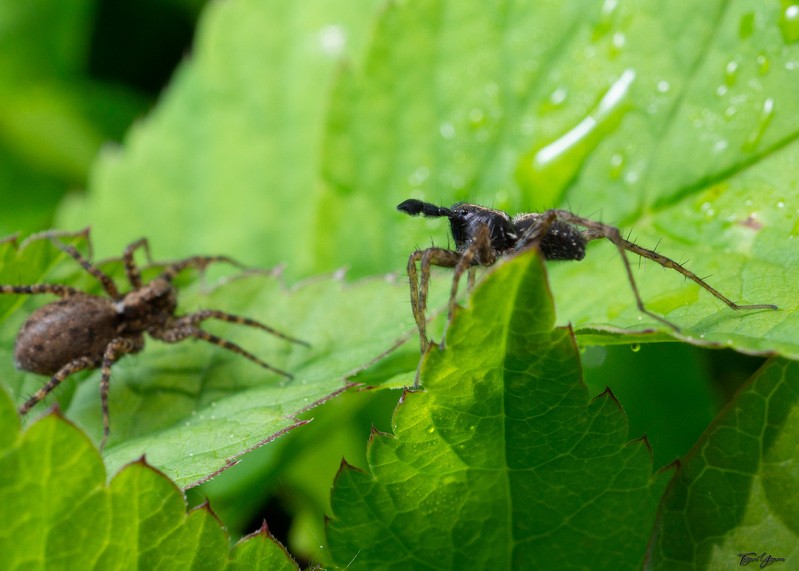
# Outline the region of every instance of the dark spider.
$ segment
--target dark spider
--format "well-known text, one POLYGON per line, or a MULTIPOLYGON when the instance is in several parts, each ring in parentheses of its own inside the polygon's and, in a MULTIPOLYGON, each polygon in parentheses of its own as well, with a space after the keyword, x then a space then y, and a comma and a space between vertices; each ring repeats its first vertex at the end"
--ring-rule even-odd
POLYGON ((73 247, 56 240, 60 233, 48 232, 35 237, 48 238, 100 282, 108 297, 90 294, 68 286, 56 284, 0 285, 0 294, 52 294, 63 298, 38 308, 24 323, 16 338, 14 354, 15 365, 19 369, 43 375, 51 375, 51 379, 18 409, 23 416, 70 375, 81 370, 101 368, 100 390, 103 419, 103 448, 110 432, 108 397, 111 366, 123 356, 141 351, 144 346, 144 334, 168 343, 175 343, 189 338, 200 339, 242 356, 261 366, 287 378, 292 377, 289 373, 272 366, 235 344, 203 330, 198 326, 205 320, 214 319, 258 328, 288 341, 308 346, 306 342, 291 337, 255 320, 214 310, 202 310, 176 317, 177 291, 171 281, 186 268, 205 269, 210 263, 223 262, 242 267, 237 261, 225 256, 196 256, 166 264, 160 274, 145 284, 133 256, 136 249, 143 248, 149 259, 149 246, 146 239, 140 239, 127 246, 123 254, 125 272, 132 289, 124 294, 119 291, 114 281, 73 247))
POLYGON ((398 205, 397 209, 413 216, 421 214, 427 217, 448 217, 456 247, 456 251, 435 247, 415 251, 410 255, 407 268, 410 281, 412 310, 419 330, 422 353, 430 346, 426 333, 425 313, 430 269, 430 265, 455 268, 449 306, 449 320, 452 316, 460 276, 468 269, 471 285, 475 266, 490 266, 500 258, 534 247, 538 248, 546 260, 583 260, 588 241, 603 238, 610 240, 619 250, 639 311, 679 331, 678 327, 664 318, 646 309, 637 288, 626 252, 630 251, 674 270, 693 281, 734 310, 777 309, 776 305, 768 304, 740 305, 732 301, 682 265, 662 255, 624 239, 617 228, 578 216, 566 210, 553 209, 540 213, 523 213, 512 218, 505 212, 472 204, 461 203, 449 208, 442 207, 411 198, 398 205), (421 284, 416 265, 421 260, 421 284))

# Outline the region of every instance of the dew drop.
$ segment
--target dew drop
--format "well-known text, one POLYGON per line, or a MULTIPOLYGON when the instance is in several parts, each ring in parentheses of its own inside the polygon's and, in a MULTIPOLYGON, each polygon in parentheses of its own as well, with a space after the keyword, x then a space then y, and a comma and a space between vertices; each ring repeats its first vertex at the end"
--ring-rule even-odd
POLYGON ((620 32, 615 32, 612 38, 612 44, 615 53, 618 53, 624 46, 626 42, 626 38, 624 34, 620 32))
POLYGON ((633 185, 639 181, 640 177, 640 172, 635 170, 630 170, 625 174, 624 179, 627 184, 633 185))
POLYGON ((618 0, 605 0, 602 5, 601 12, 594 33, 595 37, 602 37, 612 29, 614 20, 616 16, 618 5, 618 0))
POLYGON ((619 179, 622 173, 624 166, 625 162, 624 157, 621 153, 614 153, 610 160, 610 175, 611 179, 615 180, 619 179))
POLYGON ((551 142, 542 146, 535 146, 523 156, 517 164, 516 179, 522 187, 537 190, 543 203, 556 203, 561 192, 579 169, 590 152, 598 143, 616 128, 629 107, 627 100, 630 88, 636 77, 636 72, 632 69, 626 69, 608 89, 596 105, 586 116, 570 129, 551 142))
POLYGON ((469 119, 470 123, 474 126, 479 126, 483 122, 485 118, 485 114, 483 110, 479 108, 473 108, 469 113, 469 119))
POLYGON ((641 344, 637 343, 634 343, 630 345, 630 349, 631 351, 636 353, 640 351, 641 349, 641 344))
POLYGON ((770 97, 765 99, 755 125, 752 129, 744 143, 743 150, 750 152, 756 150, 760 144, 765 133, 773 118, 775 110, 774 99, 770 97))
POLYGON ((550 102, 554 105, 557 106, 561 105, 566 99, 568 93, 566 89, 562 87, 560 87, 553 91, 549 98, 550 102))
POLYGON ((342 26, 336 25, 329 25, 324 27, 320 30, 318 38, 319 46, 326 55, 335 57, 342 54, 346 45, 346 31, 342 26))
POLYGON ((768 73, 770 66, 770 62, 768 58, 765 54, 762 53, 757 56, 756 61, 758 66, 758 70, 760 75, 764 75, 768 73))
POLYGON ((799 5, 795 4, 786 6, 782 13, 779 24, 783 38, 786 43, 793 43, 799 40, 799 5))
POLYGON ((446 123, 442 123, 439 130, 442 137, 446 139, 452 139, 455 134, 455 129, 453 125, 448 122, 444 122, 446 123))
POLYGON ((422 184, 428 178, 429 174, 429 169, 424 166, 420 166, 415 169, 413 173, 409 176, 408 181, 412 186, 418 186, 422 184))
POLYGON ((662 80, 658 82, 657 87, 658 92, 663 93, 667 93, 670 89, 670 84, 667 80, 662 80))
POLYGON ((739 65, 737 60, 733 59, 728 62, 725 67, 724 74, 725 80, 725 84, 729 87, 734 86, 737 80, 739 65))

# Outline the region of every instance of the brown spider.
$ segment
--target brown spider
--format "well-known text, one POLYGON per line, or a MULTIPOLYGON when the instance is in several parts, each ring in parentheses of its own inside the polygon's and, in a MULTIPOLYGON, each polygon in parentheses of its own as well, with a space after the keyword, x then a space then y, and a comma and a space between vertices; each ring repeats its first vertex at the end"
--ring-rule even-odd
POLYGON ((166 264, 159 275, 145 284, 133 256, 136 249, 143 248, 149 260, 149 244, 143 237, 127 246, 122 257, 127 278, 132 288, 128 293, 121 293, 112 279, 73 247, 58 240, 61 233, 45 232, 34 238, 47 238, 76 261, 101 284, 108 296, 93 295, 61 284, 0 285, 0 294, 52 294, 62 298, 37 309, 24 323, 16 338, 14 354, 15 365, 19 369, 52 377, 47 383, 19 407, 19 414, 24 415, 69 376, 81 370, 101 368, 100 390, 103 420, 103 448, 110 432, 108 397, 111 366, 123 356, 141 351, 144 346, 144 334, 168 343, 174 343, 190 338, 203 340, 240 355, 267 369, 288 378, 292 377, 289 373, 272 366, 235 344, 205 331, 199 327, 204 320, 213 319, 258 328, 288 341, 308 346, 306 342, 291 337, 255 320, 214 310, 202 310, 180 316, 175 315, 177 304, 177 291, 171 281, 183 270, 189 268, 205 269, 210 263, 223 262, 242 267, 237 261, 225 256, 196 256, 166 264))
POLYGON ((619 250, 638 310, 678 331, 677 325, 646 309, 639 293, 626 253, 629 251, 676 271, 693 281, 734 310, 777 309, 773 304, 738 305, 682 265, 662 255, 624 239, 617 228, 578 216, 568 211, 555 209, 539 213, 524 213, 512 218, 505 212, 472 204, 461 203, 449 208, 441 207, 411 198, 398 205, 397 209, 413 216, 449 217, 452 235, 456 245, 456 251, 435 247, 415 251, 410 255, 407 270, 410 280, 412 310, 419 330, 422 354, 428 349, 425 314, 431 265, 455 269, 449 304, 449 321, 453 314, 459 278, 468 269, 470 287, 474 279, 474 267, 489 266, 501 258, 536 246, 546 260, 583 260, 588 241, 602 238, 610 240, 619 250), (417 270, 416 262, 421 262, 421 284, 417 270))

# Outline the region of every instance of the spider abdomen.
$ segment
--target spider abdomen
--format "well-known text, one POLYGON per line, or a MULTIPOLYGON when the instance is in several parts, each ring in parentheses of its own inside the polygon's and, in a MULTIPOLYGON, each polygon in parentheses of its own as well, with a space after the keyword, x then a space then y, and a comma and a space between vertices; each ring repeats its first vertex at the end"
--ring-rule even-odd
POLYGON ((117 336, 120 319, 111 300, 89 295, 81 295, 68 297, 45 305, 36 310, 22 326, 16 340, 14 354, 14 361, 17 368, 39 374, 52 375, 67 364, 76 359, 86 357, 96 361, 98 367, 110 340, 117 336))
MULTIPOLYGON (((546 260, 553 260, 578 261, 584 259, 587 240, 579 229, 568 223, 556 219, 549 227, 546 232, 540 240, 539 249, 546 260)), ((512 220, 519 239, 516 249, 523 250, 529 245, 525 243, 524 237, 529 236, 534 238, 537 234, 534 229, 530 233, 530 229, 539 224, 542 219, 542 214, 535 213, 520 215, 512 220)))

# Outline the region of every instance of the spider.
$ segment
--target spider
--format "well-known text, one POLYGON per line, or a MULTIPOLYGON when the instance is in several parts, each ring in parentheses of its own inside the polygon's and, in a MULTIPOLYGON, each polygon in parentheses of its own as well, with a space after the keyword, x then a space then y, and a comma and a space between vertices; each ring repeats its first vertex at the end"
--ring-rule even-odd
POLYGON ((491 266, 500 258, 534 247, 538 248, 546 260, 583 260, 587 242, 604 237, 612 242, 620 253, 638 310, 679 332, 678 326, 645 308, 636 283, 625 251, 629 251, 676 271, 697 284, 734 310, 778 309, 774 304, 741 305, 732 301, 695 274, 673 260, 625 239, 615 227, 578 216, 566 210, 554 209, 539 213, 523 213, 511 218, 506 212, 466 203, 459 203, 450 208, 441 207, 415 199, 409 199, 398 205, 397 209, 413 216, 421 214, 427 217, 449 217, 452 236, 456 245, 456 250, 433 247, 415 251, 410 255, 407 270, 410 280, 412 311, 419 330, 422 354, 426 352, 430 344, 426 334, 425 314, 431 265, 455 269, 449 304, 448 320, 452 318, 459 279, 465 271, 469 270, 469 286, 473 284, 475 266, 491 266), (421 262, 421 283, 417 269, 417 262, 421 262))
POLYGON ((19 407, 19 414, 24 415, 72 374, 82 370, 101 368, 100 390, 103 422, 102 450, 110 433, 108 396, 111 366, 125 355, 140 352, 144 346, 144 334, 167 343, 174 343, 191 338, 205 341, 242 356, 264 368, 290 379, 292 375, 263 361, 234 343, 200 329, 201 322, 211 319, 257 328, 290 342, 308 346, 306 342, 289 336, 253 319, 208 309, 179 316, 175 314, 178 293, 172 281, 179 273, 188 268, 203 270, 210 264, 220 262, 243 266, 227 256, 196 256, 165 264, 159 275, 149 282, 143 282, 141 272, 134 260, 134 252, 142 248, 150 258, 149 243, 144 237, 125 247, 122 259, 131 290, 122 294, 112 278, 83 256, 76 248, 56 239, 64 233, 46 232, 34 236, 33 239, 46 238, 71 257, 87 272, 98 280, 107 296, 95 295, 61 284, 0 285, 0 294, 51 294, 62 298, 36 309, 22 326, 16 338, 14 353, 15 366, 22 370, 50 376, 50 380, 19 407))

